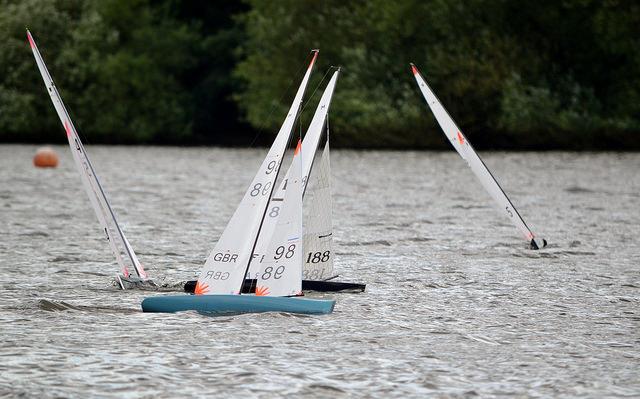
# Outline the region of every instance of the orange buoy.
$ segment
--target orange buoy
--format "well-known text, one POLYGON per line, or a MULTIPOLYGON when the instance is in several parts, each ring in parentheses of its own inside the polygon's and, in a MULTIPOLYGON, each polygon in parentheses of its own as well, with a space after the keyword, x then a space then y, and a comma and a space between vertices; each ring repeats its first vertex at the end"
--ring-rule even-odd
POLYGON ((52 148, 48 147, 40 147, 37 151, 33 159, 33 162, 36 167, 56 167, 58 164, 58 157, 56 153, 52 148))

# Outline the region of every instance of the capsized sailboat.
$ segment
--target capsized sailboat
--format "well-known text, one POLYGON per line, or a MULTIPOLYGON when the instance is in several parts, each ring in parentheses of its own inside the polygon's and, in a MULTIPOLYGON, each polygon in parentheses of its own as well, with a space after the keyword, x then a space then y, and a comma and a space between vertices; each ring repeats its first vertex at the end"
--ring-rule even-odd
POLYGON ((65 107, 61 97, 50 75, 31 33, 27 29, 27 37, 41 75, 54 107, 65 130, 75 165, 79 173, 84 187, 102 230, 117 261, 122 271, 122 276, 116 274, 116 280, 122 289, 135 285, 155 285, 149 278, 147 274, 117 221, 116 216, 110 204, 72 121, 65 107))
POLYGON ((494 200, 498 207, 499 212, 505 215, 525 237, 531 248, 536 250, 544 247, 548 244, 545 239, 536 237, 514 206, 484 163, 475 151, 467 139, 458 127, 420 73, 415 65, 411 63, 411 70, 424 97, 445 135, 459 154, 467 163, 482 185, 494 200))
MULTIPOLYGON (((333 309, 335 301, 327 300, 313 300, 283 296, 269 296, 266 291, 260 291, 261 295, 240 295, 245 282, 245 277, 251 263, 255 259, 252 255, 263 233, 269 236, 268 257, 289 259, 302 251, 301 245, 296 245, 295 240, 301 240, 301 230, 296 239, 290 236, 296 210, 302 211, 302 193, 303 189, 301 145, 299 141, 292 163, 294 171, 288 185, 295 188, 285 191, 281 212, 287 216, 269 232, 262 229, 274 188, 287 147, 317 55, 316 49, 288 114, 267 155, 239 205, 208 258, 197 281, 194 296, 166 296, 147 298, 141 303, 144 312, 172 312, 190 310, 214 314, 277 311, 314 314, 319 313, 330 313, 333 309), (274 250, 273 239, 280 240, 283 236, 292 241, 283 251, 278 244, 274 250), (289 209, 284 209, 285 203, 289 209)), ((261 280, 280 280, 287 268, 287 277, 284 290, 297 294, 300 290, 302 272, 300 270, 300 281, 296 283, 295 274, 291 278, 292 267, 281 269, 279 264, 272 270, 263 270, 260 276, 261 280)))

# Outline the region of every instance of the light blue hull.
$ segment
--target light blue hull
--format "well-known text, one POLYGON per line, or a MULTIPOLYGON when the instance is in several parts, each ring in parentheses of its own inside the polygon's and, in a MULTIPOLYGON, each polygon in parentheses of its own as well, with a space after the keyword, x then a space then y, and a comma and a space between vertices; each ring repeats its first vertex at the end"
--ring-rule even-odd
POLYGON ((173 295, 171 296, 158 296, 145 298, 141 304, 143 312, 155 312, 170 313, 194 310, 206 314, 227 314, 273 312, 282 312, 306 314, 328 314, 332 312, 335 304, 335 300, 320 300, 295 297, 278 297, 243 295, 173 295))

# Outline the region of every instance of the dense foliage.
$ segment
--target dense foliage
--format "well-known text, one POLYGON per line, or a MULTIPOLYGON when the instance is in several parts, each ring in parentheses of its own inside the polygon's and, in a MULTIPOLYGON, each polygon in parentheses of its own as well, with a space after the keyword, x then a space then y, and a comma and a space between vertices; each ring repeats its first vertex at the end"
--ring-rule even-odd
MULTIPOLYGON (((568 148, 573 149, 639 149, 640 111, 640 6, 637 2, 582 0, 519 2, 503 0, 356 0, 347 2, 335 0, 263 0, 201 2, 182 0, 0 0, 0 71, 0 142, 59 141, 64 138, 25 39, 25 26, 31 29, 67 104, 88 142, 250 145, 257 131, 277 131, 304 69, 310 49, 321 48, 318 66, 308 94, 320 86, 303 113, 302 126, 308 123, 326 79, 322 79, 331 64, 343 67, 331 112, 332 141, 336 145, 356 147, 444 148, 447 144, 416 87, 407 63, 415 61, 442 101, 477 147, 528 149, 568 148)), ((269 134, 261 134, 262 143, 268 142, 269 134)))

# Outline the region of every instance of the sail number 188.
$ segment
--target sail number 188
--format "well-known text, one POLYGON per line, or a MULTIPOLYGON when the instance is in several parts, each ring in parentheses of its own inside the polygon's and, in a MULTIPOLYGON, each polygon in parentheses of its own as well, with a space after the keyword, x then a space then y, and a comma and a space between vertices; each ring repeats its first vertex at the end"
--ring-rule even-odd
POLYGON ((328 250, 324 252, 310 252, 308 253, 308 257, 306 261, 306 263, 316 263, 327 262, 330 258, 330 251, 328 250))

